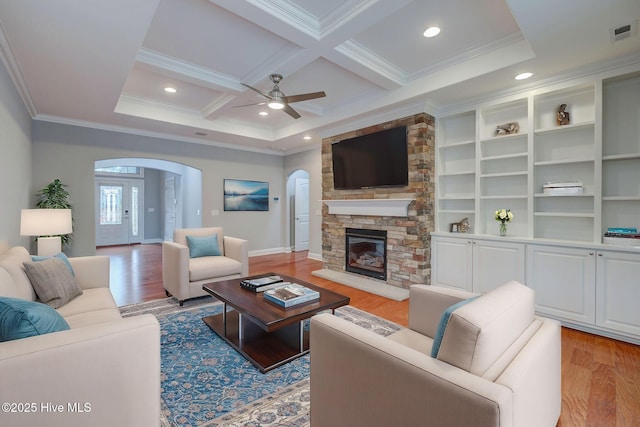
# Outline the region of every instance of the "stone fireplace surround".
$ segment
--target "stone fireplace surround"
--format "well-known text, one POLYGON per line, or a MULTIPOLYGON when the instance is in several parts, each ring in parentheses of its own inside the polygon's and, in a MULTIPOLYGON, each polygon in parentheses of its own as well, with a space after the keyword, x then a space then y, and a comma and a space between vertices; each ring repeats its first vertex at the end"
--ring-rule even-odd
POLYGON ((426 113, 418 114, 324 139, 322 145, 322 187, 323 191, 322 248, 324 267, 335 272, 345 273, 345 228, 357 228, 387 231, 387 285, 407 289, 412 284, 428 284, 430 280, 430 234, 434 229, 434 195, 435 135, 434 118, 426 113), (368 134, 397 126, 408 126, 409 185, 405 187, 352 190, 334 190, 333 183, 331 144, 347 138, 368 134))

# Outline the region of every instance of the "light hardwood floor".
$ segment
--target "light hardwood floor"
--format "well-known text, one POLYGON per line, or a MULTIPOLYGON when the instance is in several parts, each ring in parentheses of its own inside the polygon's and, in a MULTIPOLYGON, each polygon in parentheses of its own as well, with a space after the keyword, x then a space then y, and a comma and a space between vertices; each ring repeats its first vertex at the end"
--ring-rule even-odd
MULTIPOLYGON (((559 427, 583 426, 594 427, 640 427, 640 346, 601 337, 569 329, 562 328, 562 386, 563 404, 559 427)), ((160 245, 137 245, 97 248, 97 254, 111 256, 111 289, 119 306, 157 299, 165 297, 162 282, 160 245)), ((250 258, 250 274, 272 272, 290 275, 349 296, 351 300, 351 305, 405 326, 408 320, 408 301, 398 302, 312 276, 312 271, 322 268, 322 262, 308 259, 306 251, 297 253, 260 256, 250 258)))

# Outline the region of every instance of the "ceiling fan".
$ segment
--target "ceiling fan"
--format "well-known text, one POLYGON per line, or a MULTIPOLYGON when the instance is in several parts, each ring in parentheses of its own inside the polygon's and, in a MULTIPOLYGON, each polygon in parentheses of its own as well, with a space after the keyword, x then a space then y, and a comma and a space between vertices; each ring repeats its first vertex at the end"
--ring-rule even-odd
POLYGON ((235 107, 243 107, 253 105, 263 105, 267 104, 270 109, 282 110, 295 119, 301 117, 299 113, 292 108, 289 104, 295 102, 299 102, 323 97, 327 96, 324 91, 287 96, 279 89, 278 83, 283 79, 283 76, 279 74, 271 74, 270 78, 274 85, 271 91, 265 93, 247 84, 241 83, 244 86, 258 93, 267 99, 268 101, 259 103, 242 105, 235 107))

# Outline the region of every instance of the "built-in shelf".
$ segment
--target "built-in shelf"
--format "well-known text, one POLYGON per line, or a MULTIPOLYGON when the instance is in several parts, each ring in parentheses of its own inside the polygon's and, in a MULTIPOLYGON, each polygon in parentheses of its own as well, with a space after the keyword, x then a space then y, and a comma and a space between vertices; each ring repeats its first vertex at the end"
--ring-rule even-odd
POLYGON ((605 161, 626 160, 640 159, 640 153, 633 153, 631 154, 606 155, 601 158, 605 161))
POLYGON ((587 122, 555 127, 549 128, 545 128, 535 129, 534 133, 539 135, 544 134, 557 133, 582 129, 594 128, 595 124, 594 120, 589 122, 587 122))
POLYGON ((438 212, 443 213, 464 214, 474 214, 475 212, 475 210, 441 210, 438 212))
POLYGON ((535 212, 534 215, 541 217, 564 217, 587 218, 593 218, 595 217, 594 213, 582 213, 560 212, 535 212))
POLYGON ((466 140, 468 141, 463 141, 451 143, 441 146, 440 147, 441 149, 445 149, 455 147, 460 147, 475 144, 475 140, 466 140))
POLYGON ((542 198, 547 197, 555 198, 556 197, 594 197, 593 193, 572 194, 555 194, 541 193, 537 193, 533 196, 542 198))
POLYGON ((527 138, 527 133, 525 132, 523 133, 512 134, 504 135, 500 135, 482 138, 482 142, 504 141, 505 140, 521 138, 527 138))
POLYGON ((603 197, 604 202, 605 201, 640 201, 640 196, 607 196, 603 197))
POLYGON ((489 196, 482 196, 479 198, 484 200, 487 199, 526 199, 529 197, 526 195, 491 195, 489 196))
POLYGON ((479 160, 486 161, 516 158, 527 157, 528 153, 513 153, 515 154, 511 154, 492 156, 483 157, 479 160))
POLYGON ((438 198, 441 200, 474 200, 475 196, 472 194, 461 194, 457 195, 449 195, 438 198))
POLYGON ((339 200, 321 200, 329 207, 329 214, 342 215, 356 215, 379 216, 391 216, 404 217, 408 216, 408 205, 416 199, 343 199, 339 200))
POLYGON ((497 173, 483 174, 479 176, 482 178, 505 177, 514 176, 524 176, 528 175, 528 171, 517 171, 519 172, 513 172, 497 173))
POLYGON ((460 171, 462 172, 443 173, 439 174, 440 177, 454 176, 471 175, 475 174, 475 171, 460 171))
POLYGON ((545 161, 540 161, 534 162, 535 167, 536 166, 540 166, 557 165, 577 163, 583 163, 594 162, 594 158, 576 158, 572 159, 555 160, 545 161))

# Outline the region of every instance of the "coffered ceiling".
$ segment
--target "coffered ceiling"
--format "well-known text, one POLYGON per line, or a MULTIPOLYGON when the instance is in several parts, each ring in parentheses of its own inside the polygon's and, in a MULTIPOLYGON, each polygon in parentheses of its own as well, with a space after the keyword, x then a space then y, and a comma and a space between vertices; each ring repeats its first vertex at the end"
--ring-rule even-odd
POLYGON ((291 153, 320 143, 322 137, 366 124, 423 111, 435 114, 441 109, 481 96, 504 93, 548 81, 552 77, 640 59, 640 38, 636 36, 612 44, 609 29, 634 22, 640 18, 640 0, 535 0, 244 0, 0 0, 0 54, 34 119, 165 137, 174 140, 277 153, 291 153), (294 119, 282 111, 268 109, 266 105, 237 106, 264 102, 266 98, 242 85, 250 85, 265 93, 271 91, 270 73, 284 75, 279 89, 287 95, 324 91, 327 97, 290 104, 302 117, 294 119), (443 31, 434 38, 423 38, 425 28, 436 25, 443 31), (521 83, 512 78, 520 71, 533 71, 534 77, 521 83), (164 92, 165 86, 177 89, 175 93, 164 92))

